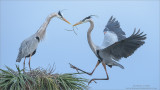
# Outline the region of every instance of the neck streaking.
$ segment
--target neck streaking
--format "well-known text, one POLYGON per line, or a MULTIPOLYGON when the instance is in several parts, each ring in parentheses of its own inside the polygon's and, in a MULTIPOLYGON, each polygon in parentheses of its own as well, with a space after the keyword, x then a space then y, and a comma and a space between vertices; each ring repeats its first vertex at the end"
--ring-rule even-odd
POLYGON ((51 19, 57 15, 54 13, 53 13, 51 14, 47 17, 45 22, 44 22, 36 33, 36 36, 38 36, 40 40, 40 41, 44 38, 46 31, 46 29, 51 19))

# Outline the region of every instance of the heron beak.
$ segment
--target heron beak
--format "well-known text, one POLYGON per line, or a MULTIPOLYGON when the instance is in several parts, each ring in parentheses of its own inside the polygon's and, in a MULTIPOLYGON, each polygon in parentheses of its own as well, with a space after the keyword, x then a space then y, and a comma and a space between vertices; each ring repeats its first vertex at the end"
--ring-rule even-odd
POLYGON ((76 26, 83 23, 81 21, 77 23, 72 26, 76 26))
POLYGON ((64 18, 62 18, 63 20, 69 24, 72 24, 64 18))

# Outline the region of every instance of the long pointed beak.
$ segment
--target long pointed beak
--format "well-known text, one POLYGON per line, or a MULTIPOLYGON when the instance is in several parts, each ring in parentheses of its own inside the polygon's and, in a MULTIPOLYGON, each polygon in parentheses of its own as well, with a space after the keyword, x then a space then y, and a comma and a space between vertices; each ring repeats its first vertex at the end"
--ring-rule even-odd
POLYGON ((64 18, 62 19, 69 24, 72 24, 64 18))
POLYGON ((75 26, 83 23, 81 21, 77 23, 72 26, 75 26))

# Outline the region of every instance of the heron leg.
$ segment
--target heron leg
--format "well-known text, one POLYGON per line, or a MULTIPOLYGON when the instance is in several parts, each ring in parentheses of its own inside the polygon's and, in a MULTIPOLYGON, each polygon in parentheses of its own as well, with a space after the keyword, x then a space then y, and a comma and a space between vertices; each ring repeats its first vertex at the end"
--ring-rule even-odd
POLYGON ((30 62, 32 54, 31 56, 30 54, 29 63, 28 62, 29 66, 30 71, 31 71, 30 62))
POLYGON ((96 65, 92 72, 90 73, 87 72, 76 67, 71 64, 70 63, 71 68, 76 69, 78 72, 78 70, 89 75, 92 75, 97 67, 100 63, 100 61, 98 60, 96 65))
POLYGON ((109 80, 109 77, 107 72, 106 65, 103 61, 102 64, 105 70, 107 77, 108 78, 94 78, 89 81, 88 86, 93 80, 95 83, 95 80, 109 80))
POLYGON ((25 57, 23 65, 23 72, 25 72, 25 63, 26 57, 25 57))

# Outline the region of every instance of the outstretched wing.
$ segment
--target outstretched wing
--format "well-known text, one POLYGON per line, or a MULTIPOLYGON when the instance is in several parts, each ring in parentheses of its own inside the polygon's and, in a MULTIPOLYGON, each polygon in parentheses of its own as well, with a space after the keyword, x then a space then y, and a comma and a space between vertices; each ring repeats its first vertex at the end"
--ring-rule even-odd
POLYGON ((117 36, 118 37, 118 41, 122 40, 126 38, 125 36, 125 32, 121 30, 123 29, 120 28, 120 25, 118 21, 114 21, 117 19, 113 18, 113 17, 112 15, 108 22, 104 30, 104 32, 109 31, 110 31, 114 32, 117 36))
POLYGON ((141 34, 139 29, 137 33, 136 32, 135 34, 136 30, 134 30, 133 34, 129 37, 125 39, 115 43, 106 48, 101 50, 103 52, 105 52, 113 56, 114 59, 117 60, 121 59, 122 57, 126 58, 134 53, 135 50, 145 43, 144 41, 146 38, 146 34, 144 34, 144 36, 142 31, 141 34))

